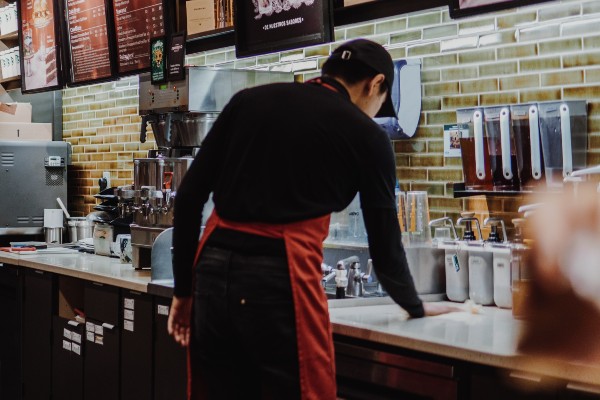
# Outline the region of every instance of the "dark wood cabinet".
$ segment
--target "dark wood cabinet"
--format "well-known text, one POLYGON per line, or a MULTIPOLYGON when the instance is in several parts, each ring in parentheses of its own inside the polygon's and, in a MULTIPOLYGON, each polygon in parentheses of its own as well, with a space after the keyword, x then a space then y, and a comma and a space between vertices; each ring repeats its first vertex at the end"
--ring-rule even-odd
POLYGON ((364 399, 425 399, 442 400, 463 399, 464 386, 459 384, 464 375, 459 367, 450 360, 440 360, 407 352, 397 348, 382 346, 367 342, 335 336, 336 375, 338 386, 338 397, 357 400, 364 399))
POLYGON ((0 315, 2 319, 2 327, 0 330, 0 399, 13 400, 17 400, 21 399, 21 369, 20 365, 21 333, 21 314, 20 310, 21 304, 21 284, 17 268, 7 264, 0 263, 0 315))
POLYGON ((144 294, 128 290, 123 290, 121 301, 121 390, 121 400, 127 400, 152 399, 153 349, 153 317, 152 313, 153 307, 152 297, 144 294))
POLYGON ((85 344, 86 348, 84 360, 84 400, 94 400, 119 399, 120 387, 120 364, 119 360, 120 344, 119 308, 120 297, 118 288, 89 282, 84 289, 84 304, 86 317, 85 332, 86 340, 85 344))
POLYGON ((24 345, 22 350, 23 394, 23 400, 33 400, 50 399, 52 391, 52 320, 57 308, 56 280, 52 274, 42 271, 20 269, 23 279, 22 340, 24 345))
POLYGON ((154 400, 182 400, 186 399, 187 384, 187 355, 185 349, 178 345, 168 334, 167 328, 168 314, 171 302, 170 298, 155 297, 154 314, 155 327, 154 338, 154 400))
MULTIPOLYGON (((54 316, 53 321, 52 358, 52 399, 69 400, 79 400, 83 399, 84 376, 84 362, 86 341, 85 330, 85 326, 83 323, 79 324, 72 320, 54 316)), ((32 385, 27 385, 28 390, 32 385)))

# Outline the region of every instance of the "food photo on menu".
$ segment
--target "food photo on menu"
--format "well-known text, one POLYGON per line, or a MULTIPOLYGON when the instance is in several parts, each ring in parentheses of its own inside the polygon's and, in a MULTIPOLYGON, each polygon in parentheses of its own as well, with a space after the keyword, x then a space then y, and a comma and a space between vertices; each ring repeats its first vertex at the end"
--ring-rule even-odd
POLYGON ((51 0, 35 0, 33 1, 22 1, 21 4, 23 48, 23 61, 25 73, 23 78, 25 82, 25 86, 27 90, 31 90, 48 87, 56 86, 58 82, 55 35, 53 4, 51 0))
POLYGON ((253 6, 254 4, 255 19, 260 19, 263 15, 270 16, 274 13, 278 14, 284 11, 288 11, 293 8, 298 9, 302 6, 311 6, 314 2, 314 0, 252 0, 253 6))
POLYGON ((461 9, 466 8, 483 6, 510 1, 512 0, 460 0, 459 5, 461 9))

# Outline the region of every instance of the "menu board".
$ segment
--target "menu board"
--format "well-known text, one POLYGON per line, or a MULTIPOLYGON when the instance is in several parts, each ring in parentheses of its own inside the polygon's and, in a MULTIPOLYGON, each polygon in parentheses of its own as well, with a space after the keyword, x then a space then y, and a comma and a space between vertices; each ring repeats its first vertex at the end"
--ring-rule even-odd
POLYGON ((59 89, 61 84, 60 80, 59 49, 57 41, 58 33, 57 25, 58 15, 57 2, 50 0, 20 0, 19 6, 20 14, 20 30, 19 43, 22 72, 21 79, 23 93, 59 89))
POLYGON ((106 5, 105 0, 67 0, 67 29, 70 48, 71 80, 74 84, 112 77, 107 20, 106 5))
POLYGON ((489 12, 526 5, 547 1, 551 0, 450 0, 449 9, 451 18, 456 18, 489 12))
POLYGON ((331 0, 235 0, 234 20, 237 56, 249 56, 282 50, 302 47, 331 41, 333 36, 333 28, 331 6, 331 0))
POLYGON ((165 35, 164 11, 163 0, 113 0, 113 5, 118 57, 117 62, 119 74, 133 73, 142 70, 147 70, 150 66, 150 39, 165 35))

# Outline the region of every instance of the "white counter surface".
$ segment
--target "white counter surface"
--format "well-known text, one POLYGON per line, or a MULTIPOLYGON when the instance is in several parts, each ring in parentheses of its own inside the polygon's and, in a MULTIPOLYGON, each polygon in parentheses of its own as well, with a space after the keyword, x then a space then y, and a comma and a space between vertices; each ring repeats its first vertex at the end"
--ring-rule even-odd
POLYGON ((118 258, 114 258, 84 253, 60 254, 25 254, 19 255, 0 251, 0 262, 55 273, 132 290, 147 293, 147 286, 151 279, 151 272, 147 270, 135 270, 131 264, 122 264, 118 258))
POLYGON ((392 302, 391 298, 375 298, 351 300, 329 300, 329 311, 334 333, 370 341, 480 364, 493 366, 540 376, 556 377, 572 382, 600 385, 600 365, 593 365, 536 358, 521 354, 516 350, 520 331, 524 326, 525 322, 514 319, 510 310, 493 307, 483 307, 478 314, 471 313, 469 307, 455 303, 445 303, 463 307, 466 311, 425 318, 409 319, 407 313, 392 302))

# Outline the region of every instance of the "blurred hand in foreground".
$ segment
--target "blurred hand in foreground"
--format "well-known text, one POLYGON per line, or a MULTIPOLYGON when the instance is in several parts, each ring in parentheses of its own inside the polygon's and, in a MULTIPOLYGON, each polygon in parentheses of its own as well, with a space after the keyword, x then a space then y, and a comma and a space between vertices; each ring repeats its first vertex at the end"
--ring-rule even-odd
POLYGON ((561 195, 544 196, 544 206, 536 211, 531 219, 525 236, 533 240, 531 253, 527 263, 530 270, 529 292, 525 299, 525 318, 529 321, 524 327, 519 343, 519 351, 532 355, 582 362, 600 362, 600 269, 600 196, 595 185, 580 184, 577 192, 566 192, 561 195))

